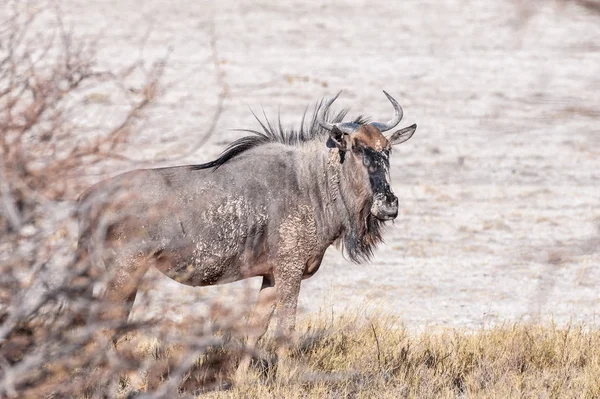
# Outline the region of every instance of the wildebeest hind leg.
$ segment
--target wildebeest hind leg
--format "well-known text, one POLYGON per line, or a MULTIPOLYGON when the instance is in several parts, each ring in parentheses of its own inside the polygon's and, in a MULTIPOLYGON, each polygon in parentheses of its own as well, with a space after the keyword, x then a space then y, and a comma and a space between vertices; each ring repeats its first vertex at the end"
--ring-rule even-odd
POLYGON ((102 319, 115 325, 116 330, 112 331, 113 344, 118 337, 118 330, 126 324, 134 303, 139 285, 149 266, 146 260, 140 260, 126 265, 116 262, 113 267, 108 269, 109 277, 103 302, 103 310, 101 314, 102 319))
POLYGON ((241 360, 236 373, 236 378, 238 381, 244 379, 249 367, 252 355, 258 341, 266 332, 275 307, 275 303, 276 295, 272 277, 263 277, 262 285, 258 297, 256 304, 248 323, 247 340, 246 346, 247 350, 241 360))

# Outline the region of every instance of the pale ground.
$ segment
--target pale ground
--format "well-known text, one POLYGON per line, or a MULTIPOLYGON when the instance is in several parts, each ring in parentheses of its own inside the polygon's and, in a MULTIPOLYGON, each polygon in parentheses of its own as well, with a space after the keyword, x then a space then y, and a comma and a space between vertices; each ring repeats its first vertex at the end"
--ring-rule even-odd
MULTIPOLYGON (((118 68, 141 54, 148 62, 171 50, 165 79, 172 84, 161 102, 149 112, 147 126, 135 140, 131 156, 150 161, 157 156, 176 155, 193 147, 208 129, 221 87, 211 59, 210 32, 214 25, 217 55, 228 93, 217 130, 199 151, 171 164, 196 163, 213 159, 229 142, 243 134, 228 129, 257 127, 248 107, 276 116, 279 109, 286 124, 298 123, 304 108, 343 89, 338 107, 351 107, 351 115, 364 114, 388 120, 392 109, 380 90, 388 90, 405 108, 404 126, 416 122, 419 126, 414 138, 396 150, 392 160, 393 187, 401 202, 401 214, 385 233, 386 243, 378 249, 372 264, 354 265, 331 248, 316 276, 302 283, 300 313, 366 305, 397 314, 409 327, 454 326, 471 328, 503 321, 556 319, 560 324, 572 319, 595 323, 600 305, 600 18, 589 15, 576 6, 560 8, 552 1, 531 2, 531 17, 515 2, 504 0, 388 1, 288 2, 262 1, 69 0, 60 2, 75 33, 90 36, 101 32, 99 64, 118 68)), ((253 298, 260 280, 216 288, 193 289, 162 279, 160 286, 148 293, 141 302, 168 299, 153 309, 162 314, 167 306, 173 315, 204 311, 203 299, 218 297, 230 304, 250 285, 253 298)), ((122 100, 100 93, 106 99, 89 119, 108 120, 122 100)), ((101 177, 89 175, 90 183, 101 177)))

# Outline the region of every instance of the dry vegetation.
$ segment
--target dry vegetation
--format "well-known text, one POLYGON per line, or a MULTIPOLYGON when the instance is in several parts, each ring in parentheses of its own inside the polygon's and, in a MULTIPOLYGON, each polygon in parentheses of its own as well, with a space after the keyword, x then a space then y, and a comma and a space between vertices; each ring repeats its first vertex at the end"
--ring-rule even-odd
POLYGON ((170 397, 177 391, 180 381, 200 355, 212 346, 225 344, 223 330, 232 335, 238 315, 230 315, 215 303, 209 316, 220 321, 211 323, 203 317, 192 317, 177 325, 151 320, 124 322, 100 316, 107 314, 107 305, 97 293, 108 277, 85 257, 76 255, 77 229, 71 209, 74 201, 87 186, 86 175, 91 171, 102 175, 107 164, 133 164, 120 153, 131 135, 137 132, 144 115, 164 89, 161 83, 166 57, 149 64, 136 59, 120 71, 103 70, 96 63, 96 45, 94 41, 78 40, 63 22, 60 9, 55 6, 36 7, 16 1, 7 18, 0 21, 0 397, 38 398, 43 397, 113 397, 115 393, 129 389, 119 381, 130 376, 149 374, 156 377, 144 391, 154 397, 170 397), (123 336, 133 332, 151 334, 163 344, 182 347, 186 356, 163 361, 132 355, 123 336), (108 101, 97 96, 107 91, 124 102, 120 110, 99 123, 93 123, 97 102, 108 101), (112 342, 123 341, 116 349, 112 342))
MULTIPOLYGON (((334 317, 324 314, 304 321, 299 328, 299 342, 284 361, 277 361, 274 339, 266 338, 263 343, 263 351, 255 362, 250 383, 231 386, 235 362, 231 360, 228 351, 214 346, 198 360, 186 376, 182 388, 189 392, 218 388, 229 388, 223 391, 207 393, 206 397, 246 398, 251 397, 295 398, 354 397, 358 398, 447 397, 508 397, 595 398, 600 395, 600 332, 579 325, 565 327, 512 324, 471 332, 453 330, 421 333, 408 332, 398 319, 376 315, 366 318, 357 314, 334 317), (221 370, 217 373, 207 373, 216 366, 221 370)), ((177 357, 178 347, 166 348, 157 341, 141 337, 135 346, 137 355, 165 363, 177 357)), ((147 387, 156 384, 156 375, 151 375, 143 382, 147 387)))
POLYGON ((74 257, 75 242, 71 215, 64 211, 69 200, 73 200, 85 186, 81 178, 87 170, 110 159, 121 159, 119 152, 145 109, 151 105, 157 95, 164 59, 149 66, 134 61, 126 70, 116 72, 101 70, 95 65, 95 47, 93 42, 77 42, 62 22, 60 10, 53 7, 35 8, 16 2, 8 17, 0 22, 0 319, 0 397, 40 397, 52 393, 66 395, 106 389, 113 376, 132 366, 109 350, 102 332, 108 330, 116 336, 141 326, 133 324, 119 325, 101 322, 96 316, 102 306, 87 294, 103 276, 90 274, 88 261, 74 257), (130 105, 104 129, 85 129, 84 115, 89 103, 89 93, 103 85, 122 92, 130 105), (144 77, 131 83, 133 74, 144 77), (53 29, 39 29, 45 23, 53 29))
MULTIPOLYGON (((474 332, 450 331, 419 333, 409 332, 393 317, 348 315, 341 316, 319 315, 300 324, 297 342, 285 359, 277 359, 274 338, 264 338, 248 383, 236 383, 231 379, 240 354, 238 317, 214 305, 211 319, 187 319, 181 324, 153 321, 112 324, 98 319, 102 303, 86 294, 104 276, 91 274, 86 259, 73 259, 75 236, 69 228, 73 216, 64 214, 64 200, 73 199, 85 186, 80 178, 84 171, 109 159, 125 161, 118 151, 127 141, 137 121, 160 93, 159 84, 165 59, 146 67, 139 61, 122 71, 104 71, 96 69, 93 43, 75 43, 54 8, 32 12, 16 7, 12 16, 0 25, 0 321, 0 397, 79 397, 126 396, 137 390, 148 397, 170 397, 203 393, 208 397, 390 397, 600 397, 600 331, 579 325, 564 328, 520 324, 499 326, 474 332), (107 130, 95 130, 81 141, 80 127, 72 119, 73 114, 85 109, 96 86, 109 85, 125 92, 131 106, 107 130), (40 36, 32 27, 37 18, 56 18, 54 31, 40 36), (128 80, 135 71, 145 77, 132 88, 128 80), (107 330, 111 338, 120 339, 117 351, 107 338, 107 330)), ((594 8, 595 2, 581 2, 594 8)))

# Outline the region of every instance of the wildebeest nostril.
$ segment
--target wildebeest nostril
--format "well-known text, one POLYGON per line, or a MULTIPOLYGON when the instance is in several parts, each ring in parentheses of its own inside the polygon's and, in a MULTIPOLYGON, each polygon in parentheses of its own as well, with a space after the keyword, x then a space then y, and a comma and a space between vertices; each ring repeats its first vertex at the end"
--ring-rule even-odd
POLYGON ((382 213, 385 219, 387 220, 391 220, 396 218, 398 214, 398 206, 396 205, 387 205, 382 208, 382 213))

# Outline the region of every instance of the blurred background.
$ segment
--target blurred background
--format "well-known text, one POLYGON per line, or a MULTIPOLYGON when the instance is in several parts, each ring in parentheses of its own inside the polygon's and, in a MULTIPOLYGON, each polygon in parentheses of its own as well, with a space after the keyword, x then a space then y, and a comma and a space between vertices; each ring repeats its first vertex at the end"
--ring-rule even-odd
MULTIPOLYGON (((37 66, 63 59, 65 49, 76 55, 86 54, 93 83, 74 87, 62 100, 61 120, 69 126, 52 146, 22 149, 44 190, 60 192, 43 196, 45 209, 29 216, 23 207, 17 219, 21 236, 56 233, 70 245, 60 248, 64 257, 51 257, 48 264, 64 262, 75 246, 76 227, 68 217, 74 201, 88 184, 133 168, 206 162, 216 157, 226 144, 244 134, 231 129, 258 127, 250 109, 275 119, 280 113, 284 126, 297 125, 305 109, 320 99, 344 91, 335 106, 350 108, 350 116, 362 114, 385 120, 392 111, 381 90, 386 89, 405 107, 404 124, 418 123, 417 135, 395 151, 392 161, 393 187, 401 202, 401 215, 387 230, 373 262, 356 266, 332 248, 316 276, 302 283, 300 313, 355 307, 384 308, 412 327, 448 326, 473 327, 510 320, 565 321, 572 319, 595 323, 599 304, 600 262, 600 3, 593 1, 469 1, 465 0, 382 2, 365 1, 280 3, 271 1, 92 1, 64 0, 54 3, 34 1, 9 1, 0 8, 6 34, 10 21, 26 26, 27 15, 34 15, 21 44, 39 44, 37 66), (71 148, 88 146, 108 131, 113 137, 110 146, 100 147, 103 157, 89 164, 60 164, 71 173, 50 177, 39 174, 71 148)), ((168 303, 172 317, 178 318, 188 310, 201 311, 198 301, 217 298, 227 304, 259 288, 259 280, 212 288, 187 288, 156 275, 158 281, 139 300, 161 314, 168 303)), ((4 195, 14 192, 25 178, 17 174, 4 195)), ((4 227, 10 231, 11 205, 4 208, 4 227)), ((4 241, 5 259, 20 248, 4 241)), ((4 168, 13 172, 23 159, 18 157, 4 168)), ((8 158, 12 141, 6 139, 4 159, 8 158)), ((5 34, 2 50, 12 43, 5 34)), ((2 87, 10 86, 5 73, 2 87)))

